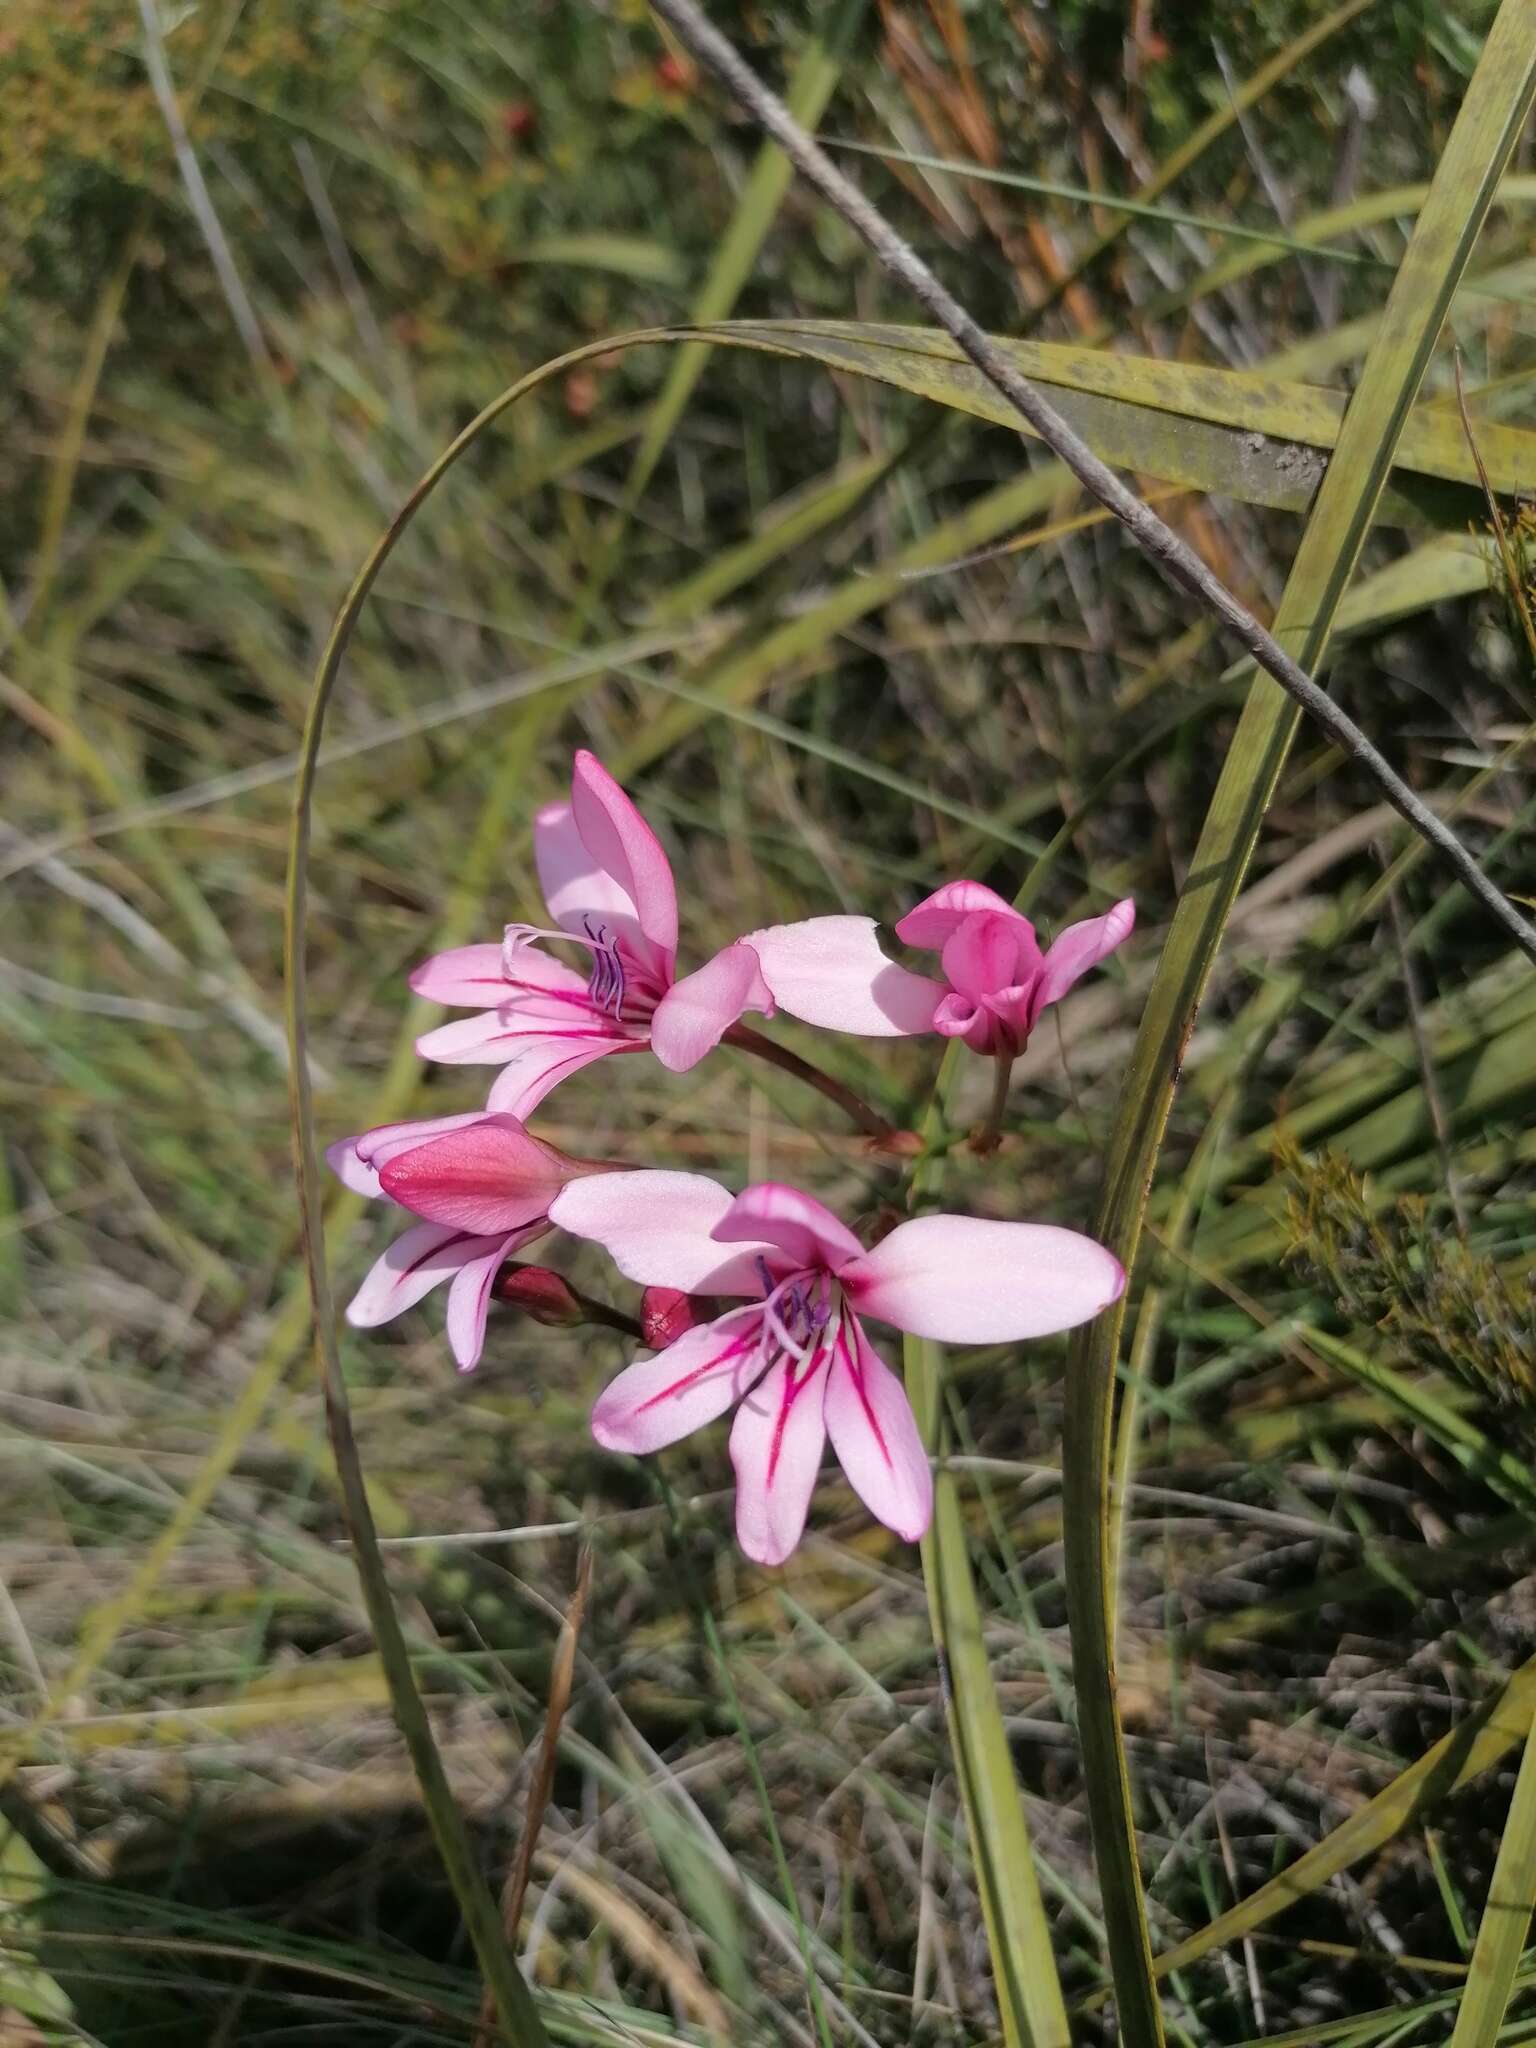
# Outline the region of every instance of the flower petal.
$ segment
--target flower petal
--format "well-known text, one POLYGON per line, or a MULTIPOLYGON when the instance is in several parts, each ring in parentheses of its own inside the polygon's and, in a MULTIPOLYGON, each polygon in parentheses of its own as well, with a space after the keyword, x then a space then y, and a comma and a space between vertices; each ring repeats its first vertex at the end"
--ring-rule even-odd
POLYGON ((938 951, 965 917, 980 912, 996 913, 1027 923, 1002 897, 985 885, 971 880, 960 879, 943 885, 901 918, 893 928, 905 945, 938 951))
POLYGON ((429 1000, 452 1006, 482 1009, 500 1004, 508 993, 503 970, 501 945, 493 943, 477 943, 444 951, 428 958, 409 973, 408 984, 413 992, 429 1000))
POLYGON ((757 1258, 777 1258, 775 1247, 765 1243, 727 1252, 710 1233, 734 1202, 729 1191, 703 1175, 643 1169, 594 1176, 570 1183, 550 1206, 550 1221, 572 1235, 600 1242, 625 1275, 643 1286, 662 1285, 696 1293, 755 1295, 764 1292, 757 1258))
POLYGON ((1023 919, 984 911, 963 917, 942 946, 942 965, 951 989, 975 1000, 1017 984, 1021 979, 1022 956, 1032 956, 1030 965, 1038 965, 1039 956, 1032 930, 1023 919))
POLYGON ((675 888, 670 863, 656 835, 623 790, 592 753, 581 749, 575 756, 572 787, 572 809, 582 842, 604 871, 624 890, 634 908, 639 927, 669 979, 677 948, 678 924, 675 888))
POLYGON ((749 944, 739 941, 717 953, 709 962, 674 984, 656 1007, 650 1022, 651 1046, 658 1060, 673 1072, 687 1071, 716 1046, 729 1028, 747 1008, 772 1014, 773 1000, 762 975, 758 957, 749 944))
POLYGON ((465 1260, 449 1288, 445 1326, 450 1346, 460 1372, 468 1372, 478 1364, 484 1342, 489 1300, 494 1280, 506 1257, 544 1232, 547 1226, 542 1218, 530 1227, 482 1241, 485 1248, 465 1260))
POLYGON ((863 1258, 863 1246, 847 1227, 819 1201, 786 1184, 766 1182, 749 1186, 732 1203, 711 1232, 721 1242, 759 1241, 781 1249, 790 1272, 808 1268, 825 1268, 835 1273, 850 1261, 863 1258))
POLYGON ((535 862, 546 904, 556 926, 586 940, 589 926, 606 925, 634 940, 641 938, 635 904, 620 883, 604 869, 582 838, 570 802, 547 805, 534 816, 533 835, 535 862))
POLYGON ((1047 1005, 1056 1002, 1083 975, 1121 945, 1134 930, 1135 908, 1132 899, 1124 899, 1100 917, 1079 921, 1061 932, 1046 953, 1032 1005, 1032 1023, 1047 1005))
POLYGON ((825 1441, 824 1399, 831 1353, 823 1346, 808 1365, 784 1357, 742 1398, 730 1435, 730 1451, 737 1481, 736 1526, 738 1541, 747 1556, 764 1565, 779 1565, 792 1553, 800 1539, 817 1479, 825 1441))
POLYGON ((762 1309, 754 1305, 691 1328, 658 1354, 632 1363, 603 1391, 594 1407, 591 1426, 596 1442, 608 1449, 641 1454, 669 1445, 719 1416, 736 1402, 761 1368, 762 1309))
POLYGON ((493 1114, 480 1117, 471 1125, 394 1154, 379 1170, 384 1193, 417 1215, 484 1236, 519 1230, 544 1218, 555 1195, 579 1167, 531 1135, 511 1115, 493 1114))
POLYGON ((565 1079, 608 1054, 645 1051, 646 1040, 629 1038, 596 1039, 553 1036, 528 1040, 520 1051, 504 1065, 492 1085, 487 1100, 488 1110, 507 1113, 523 1120, 565 1079))
POLYGON ((346 1320, 357 1328, 372 1328, 388 1322, 422 1299, 434 1287, 458 1271, 467 1260, 485 1252, 491 1242, 437 1222, 418 1223, 402 1233, 373 1265, 346 1311, 346 1320))
POLYGON ((1125 1286, 1125 1272, 1110 1252, 1088 1237, 1060 1227, 937 1215, 904 1222, 839 1278, 855 1309, 917 1335, 948 1341, 981 1343, 1039 1336, 1080 1325, 1119 1297, 1125 1286))
POLYGON ((828 1436, 850 1485, 878 1519, 909 1542, 919 1540, 932 1520, 933 1474, 902 1382, 873 1349, 855 1316, 845 1314, 836 1339, 824 1410, 828 1436))
POLYGON ((400 1150, 425 1143, 434 1138, 478 1121, 484 1112, 472 1111, 438 1118, 406 1121, 373 1128, 352 1138, 343 1139, 326 1148, 326 1161, 348 1189, 373 1198, 385 1198, 379 1175, 381 1167, 400 1150))
POLYGON ((902 1036, 929 1032, 936 1003, 945 993, 943 985, 890 962, 879 948, 875 919, 852 915, 820 917, 752 932, 743 941, 759 955, 765 981, 775 1003, 799 1019, 821 1027, 870 1036, 902 1036))
POLYGON ((529 1014, 518 1002, 456 1019, 427 1031, 414 1042, 419 1056, 444 1064, 504 1064, 518 1058, 532 1043, 555 1039, 569 1042, 573 1050, 583 1045, 602 1045, 605 1050, 636 1042, 631 1033, 600 1013, 572 1011, 568 1026, 562 1015, 529 1014))

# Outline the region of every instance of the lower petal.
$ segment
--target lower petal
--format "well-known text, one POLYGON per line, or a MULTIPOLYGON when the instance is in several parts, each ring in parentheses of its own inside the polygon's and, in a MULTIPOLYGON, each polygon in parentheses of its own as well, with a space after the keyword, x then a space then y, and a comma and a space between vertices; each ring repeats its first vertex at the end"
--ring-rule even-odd
POLYGON ((933 1029, 947 1038, 960 1038, 974 1051, 985 1052, 991 1049, 993 1033, 993 1021, 990 1013, 966 996, 951 992, 935 1008, 933 1029))
POLYGON ((932 1520, 933 1474, 902 1382, 873 1349, 855 1317, 845 1316, 837 1337, 825 1403, 825 1420, 832 1447, 852 1488, 874 1515, 907 1541, 918 1541, 932 1520))
POLYGON ((771 1015, 775 1004, 762 975, 758 957, 749 944, 739 941, 716 954, 708 963, 674 984, 657 1006, 651 1021, 651 1044, 657 1058, 672 1072, 687 1071, 715 1047, 747 1008, 771 1015))
POLYGON ((516 1250, 546 1232, 547 1226, 542 1222, 500 1237, 478 1241, 483 1248, 465 1260, 449 1288, 446 1317, 446 1334, 460 1372, 468 1372, 478 1364, 483 1348, 489 1303, 493 1282, 504 1261, 516 1250))
POLYGON ((591 1424, 594 1437, 606 1449, 640 1454, 657 1450, 693 1432, 732 1407, 761 1365, 762 1310, 757 1307, 732 1310, 715 1321, 689 1329, 663 1351, 629 1365, 603 1392, 594 1407, 591 1424))
POLYGON ((448 1225, 424 1221, 403 1232, 374 1264, 345 1312, 348 1323, 359 1328, 373 1328, 388 1322, 421 1300, 430 1290, 459 1271, 462 1265, 501 1241, 483 1239, 448 1225))
POLYGON ((525 1119, 561 1082, 585 1067, 613 1053, 645 1050, 644 1040, 614 1038, 594 1042, 552 1038, 527 1041, 517 1055, 506 1064, 493 1083, 487 1099, 487 1109, 525 1119))
POLYGON ((736 1527, 739 1544, 748 1557, 763 1565, 780 1565, 798 1545, 817 1480, 826 1437, 823 1408, 831 1353, 824 1347, 809 1366, 783 1357, 742 1400, 731 1432, 730 1450, 737 1481, 736 1527))

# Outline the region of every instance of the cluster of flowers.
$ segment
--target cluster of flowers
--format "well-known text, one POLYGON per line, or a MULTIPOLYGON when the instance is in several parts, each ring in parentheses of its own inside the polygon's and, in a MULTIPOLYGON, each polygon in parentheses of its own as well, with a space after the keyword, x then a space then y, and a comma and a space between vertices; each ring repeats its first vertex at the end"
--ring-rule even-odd
POLYGON ((597 1401, 591 1426, 602 1446, 642 1454, 669 1444, 735 1407, 730 1447, 737 1480, 737 1535, 744 1551, 759 1563, 782 1563, 799 1541, 828 1437, 852 1488, 880 1520, 910 1541, 924 1533, 931 1513, 931 1470, 903 1387, 865 1335, 866 1316, 923 1337, 971 1344, 1030 1338, 1078 1326, 1118 1297, 1125 1282, 1119 1263, 1094 1240, 1059 1227, 926 1214, 898 1224, 869 1249, 819 1201, 782 1183, 760 1183, 735 1196, 708 1177, 569 1157, 529 1133, 523 1122, 563 1079, 601 1058, 649 1051, 672 1072, 687 1071, 723 1040, 763 1044, 740 1026, 747 1010, 873 1037, 939 1033, 1010 1065, 1047 1006, 1126 938, 1134 921, 1130 902, 1069 928, 1042 954, 1031 923, 979 882, 949 882, 895 924, 900 940, 941 954, 942 980, 913 973, 883 955, 871 917, 827 916, 746 934, 687 976, 677 976, 678 903, 670 864, 655 834, 598 760, 577 754, 570 800, 539 813, 533 840, 551 928, 508 924, 503 940, 438 954, 410 976, 418 995, 475 1013, 425 1034, 417 1049, 433 1061, 500 1067, 483 1111, 384 1126, 334 1145, 326 1156, 348 1188, 393 1202, 416 1219, 373 1266, 346 1313, 356 1327, 380 1326, 447 1281, 447 1336, 461 1370, 474 1367, 483 1347, 489 1301, 497 1291, 549 1319, 582 1306, 558 1275, 506 1262, 552 1228, 602 1244, 622 1273, 645 1289, 643 1331, 654 1351, 622 1370, 597 1401), (591 962, 585 974, 544 949, 550 941, 578 946, 591 962))

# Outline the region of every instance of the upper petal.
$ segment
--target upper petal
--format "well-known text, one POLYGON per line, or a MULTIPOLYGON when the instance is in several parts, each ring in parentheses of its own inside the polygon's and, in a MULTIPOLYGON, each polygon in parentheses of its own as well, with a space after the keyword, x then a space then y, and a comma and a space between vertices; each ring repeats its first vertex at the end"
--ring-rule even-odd
POLYGON ((824 1346, 808 1365, 783 1357, 741 1400, 730 1437, 730 1450, 737 1481, 736 1524, 738 1541, 748 1557, 768 1566, 784 1562, 800 1539, 818 1475, 826 1434, 823 1407, 831 1352, 824 1346))
POLYGON ((913 1035, 931 1030, 934 1007, 945 992, 943 985, 890 962, 879 948, 875 919, 861 916, 825 916, 753 932, 743 941, 757 953, 773 1001, 796 1017, 817 1026, 870 1036, 913 1035))
POLYGON ((554 1197, 580 1167, 529 1134, 515 1117, 503 1114, 482 1115, 470 1125, 392 1155, 380 1168, 380 1184, 390 1197, 420 1216, 485 1236, 519 1230, 544 1218, 554 1197))
POLYGON ((640 929, 669 974, 677 948, 678 922, 675 888, 670 863, 656 835, 622 789, 592 753, 582 749, 574 756, 572 806, 580 838, 602 869, 618 883, 633 904, 640 929))
POLYGON ((715 1239, 727 1242, 754 1241, 775 1246, 784 1253, 790 1271, 821 1266, 837 1274, 850 1261, 863 1257, 863 1247, 850 1230, 819 1201, 788 1185, 766 1181, 749 1186, 730 1205, 711 1232, 715 1239))
POLYGON ((438 1283, 456 1273, 466 1260, 488 1249, 492 1242, 440 1223, 422 1222, 404 1231, 374 1264, 345 1312, 347 1321, 355 1327, 372 1328, 389 1321, 422 1299, 438 1283))
POLYGON ((710 1233, 734 1202, 728 1190, 705 1176, 658 1170, 639 1170, 596 1176, 570 1183, 550 1206, 551 1221, 574 1236, 593 1239, 603 1246, 626 1276, 640 1284, 670 1286, 687 1292, 750 1295, 763 1293, 759 1257, 778 1258, 776 1247, 766 1242, 728 1252, 710 1233))
POLYGON ((629 1365, 600 1395, 592 1413, 592 1434, 604 1448, 639 1453, 654 1451, 691 1433, 732 1406, 761 1368, 761 1308, 754 1306, 730 1311, 714 1321, 691 1328, 660 1352, 629 1365))
POLYGON ((371 1129, 355 1137, 339 1140, 326 1149, 326 1161, 348 1189, 373 1198, 385 1197, 379 1177, 380 1169, 395 1153, 478 1121, 483 1112, 472 1111, 438 1118, 404 1121, 371 1129))
POLYGON ((942 946, 942 965, 951 988, 975 1000, 1017 984, 1021 978, 1021 955, 1034 967, 1039 958, 1032 931, 1021 919, 988 911, 970 913, 961 919, 942 946))
POLYGON ((1023 924, 1029 924, 1008 902, 987 886, 976 881, 961 879, 943 885, 902 917, 894 927, 898 937, 906 944, 925 949, 939 950, 964 917, 977 913, 997 913, 1023 924))
POLYGON ((949 1341, 981 1343, 1038 1336, 1075 1327, 1117 1299, 1125 1286, 1125 1271, 1106 1248, 1086 1236, 1060 1227, 937 1215, 904 1222, 840 1276, 846 1295, 860 1313, 866 1313, 919 1336, 949 1341))
POLYGON ((873 1349, 854 1315, 845 1315, 836 1338, 824 1409, 829 1438, 849 1483, 879 1520, 910 1542, 925 1534, 931 1518, 933 1495, 932 1471, 903 1384, 873 1349))
POLYGON ((1046 952, 1032 1007, 1032 1022, 1047 1005, 1058 1000, 1082 975, 1105 958, 1128 938, 1135 925, 1135 909, 1133 900, 1125 898, 1101 916, 1077 922, 1062 931, 1046 952))
POLYGON ((587 927, 606 926, 638 945, 643 945, 636 906, 622 883, 604 868, 581 834, 570 802, 547 805, 537 813, 532 827, 535 862, 546 903, 555 924, 579 937, 590 937, 587 927))
POLYGON ((650 1022, 651 1046, 660 1062, 674 1072, 686 1071, 717 1045, 726 1031, 748 1008, 772 1014, 773 1001, 762 975, 757 955, 749 944, 739 941, 721 951, 700 968, 675 983, 657 1005, 650 1022))
POLYGON ((496 1275, 508 1255, 545 1232, 546 1226, 542 1218, 531 1226, 500 1237, 482 1240, 482 1248, 464 1260, 448 1291, 445 1327, 450 1346, 460 1371, 471 1371, 478 1362, 483 1348, 489 1300, 496 1275))

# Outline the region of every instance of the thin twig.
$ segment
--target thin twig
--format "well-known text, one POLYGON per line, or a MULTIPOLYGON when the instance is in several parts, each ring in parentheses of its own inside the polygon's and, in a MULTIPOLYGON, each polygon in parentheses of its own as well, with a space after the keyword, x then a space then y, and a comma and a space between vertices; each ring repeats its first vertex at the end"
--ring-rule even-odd
POLYGON ((817 1090, 840 1108, 866 1133, 875 1149, 909 1157, 921 1146, 913 1133, 898 1130, 848 1086, 805 1059, 740 1022, 727 1030, 722 1043, 756 1056, 817 1090))
POLYGON ((1375 782, 1415 831, 1441 853, 1469 890, 1511 935, 1524 954, 1536 964, 1536 930, 1480 869, 1475 856, 1398 775, 1378 749, 1170 527, 1121 481, 992 340, 865 197, 848 181, 702 13, 695 0, 651 0, 654 10, 717 76, 809 181, 872 249, 886 269, 904 285, 1092 495, 1109 509, 1167 578, 1222 620, 1252 657, 1375 782))

